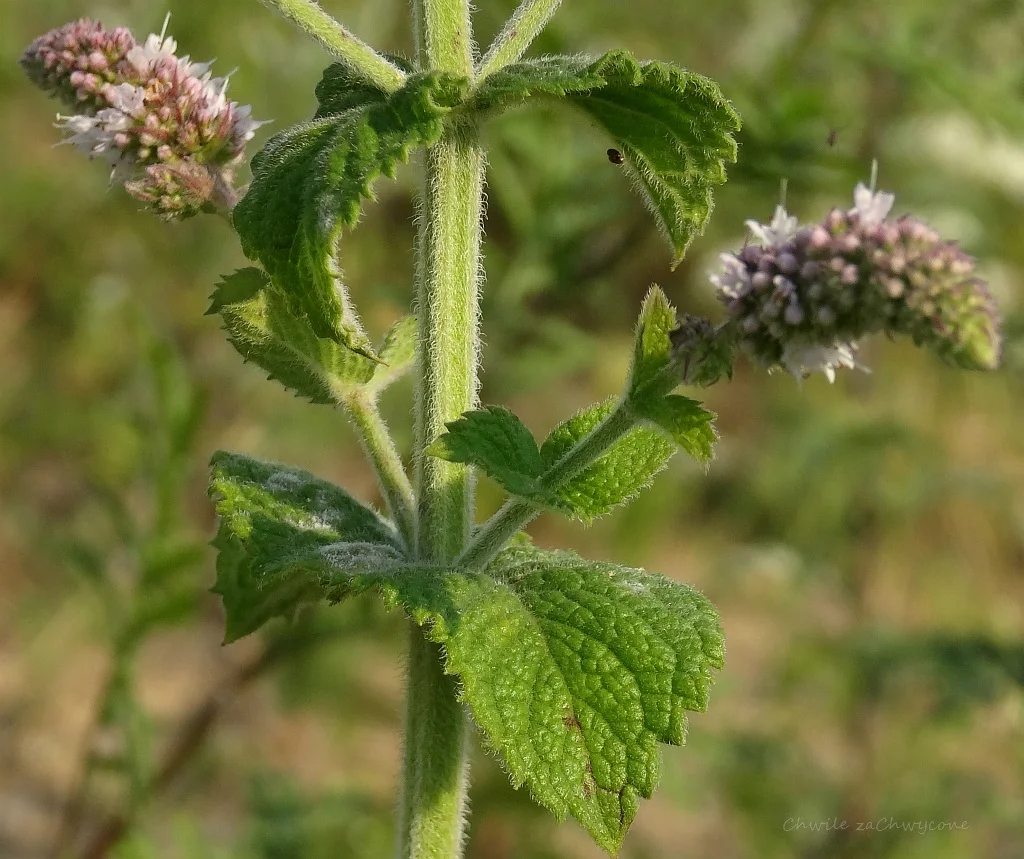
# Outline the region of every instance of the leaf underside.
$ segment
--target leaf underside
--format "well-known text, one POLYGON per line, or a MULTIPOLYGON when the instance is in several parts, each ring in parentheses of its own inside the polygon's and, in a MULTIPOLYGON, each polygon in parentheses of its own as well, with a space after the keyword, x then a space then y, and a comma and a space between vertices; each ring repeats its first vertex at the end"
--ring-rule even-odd
POLYGON ((287 388, 315 403, 334 403, 339 383, 360 384, 368 382, 375 370, 376 362, 340 344, 336 340, 318 336, 305 313, 291 307, 284 293, 273 286, 269 276, 256 268, 246 268, 226 277, 218 284, 212 297, 210 311, 221 315, 230 341, 246 361, 256 364, 287 388))
POLYGON ((315 403, 336 403, 350 390, 361 387, 378 391, 408 372, 413 362, 416 331, 415 317, 401 318, 386 335, 377 360, 373 360, 329 338, 318 336, 304 313, 289 305, 288 299, 267 274, 256 268, 245 268, 225 277, 215 288, 208 313, 218 313, 222 318, 229 340, 244 359, 264 369, 270 378, 315 403))
POLYGON ((217 579, 212 591, 222 597, 226 615, 225 643, 253 632, 273 617, 291 618, 299 606, 326 598, 341 599, 345 594, 326 588, 321 578, 335 568, 331 560, 332 546, 355 544, 389 557, 398 556, 400 543, 392 527, 376 514, 336 486, 303 470, 220 451, 211 459, 212 475, 210 491, 218 516, 218 529, 213 544, 218 550, 217 579))
POLYGON ((639 62, 626 51, 615 50, 594 61, 582 56, 549 57, 511 65, 485 79, 475 93, 471 103, 480 110, 491 111, 516 106, 537 98, 555 98, 573 103, 609 134, 625 158, 626 167, 671 246, 676 264, 681 260, 691 240, 703 230, 712 210, 712 188, 725 181, 725 164, 736 160, 737 147, 733 135, 740 127, 739 117, 714 81, 665 62, 639 62))
POLYGON ((466 85, 461 79, 437 73, 412 74, 403 88, 389 95, 352 77, 340 64, 329 67, 316 91, 322 107, 314 119, 276 134, 252 160, 253 182, 232 215, 246 255, 261 263, 296 312, 306 316, 316 336, 331 339, 355 351, 374 358, 371 346, 351 305, 335 261, 335 252, 342 230, 356 226, 364 199, 372 199, 372 184, 381 175, 393 177, 398 165, 406 161, 412 149, 429 145, 439 139, 444 127, 443 119, 461 99, 466 85))

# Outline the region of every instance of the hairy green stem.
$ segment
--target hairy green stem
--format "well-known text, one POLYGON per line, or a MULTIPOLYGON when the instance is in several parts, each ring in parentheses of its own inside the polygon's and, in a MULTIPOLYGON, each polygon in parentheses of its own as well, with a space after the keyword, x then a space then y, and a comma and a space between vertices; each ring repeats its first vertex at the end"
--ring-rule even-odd
POLYGON ((477 82, 491 74, 520 59, 560 5, 563 0, 524 0, 496 38, 478 65, 477 74, 477 82))
MULTIPOLYGON (((474 127, 451 127, 442 139, 427 151, 417 256, 418 373, 415 460, 417 503, 416 555, 423 560, 451 562, 463 551, 473 519, 473 486, 470 468, 427 456, 425 450, 445 429, 445 425, 476 405, 478 384, 480 240, 482 227, 484 155, 474 127)), ((411 623, 406 720, 398 846, 400 859, 457 859, 462 853, 468 778, 468 717, 458 698, 455 679, 444 674, 442 651, 411 623)), ((420 65, 470 77, 473 55, 468 0, 413 0, 420 65)))
POLYGON ((414 28, 421 67, 471 77, 473 69, 474 50, 471 32, 470 0, 413 0, 414 28))
POLYGON ((346 411, 356 430, 362 445, 375 470, 389 513, 407 547, 412 550, 415 544, 415 502, 412 486, 391 434, 378 409, 375 399, 361 390, 357 390, 343 399, 346 411))
POLYGON ((472 477, 468 466, 425 455, 425 449, 446 430, 446 425, 477 405, 477 363, 479 359, 478 306, 479 255, 484 157, 472 130, 454 129, 426 153, 427 166, 419 250, 420 264, 417 306, 419 325, 417 443, 418 547, 421 558, 437 561, 452 561, 463 549, 471 527, 472 477))
MULTIPOLYGON (((623 401, 613 412, 551 467, 541 478, 542 485, 549 489, 556 489, 582 471, 637 425, 637 419, 629 408, 628 402, 623 401)), ((489 563, 525 525, 540 513, 542 508, 533 502, 520 498, 512 498, 478 530, 456 562, 459 567, 482 567, 489 563)))
POLYGON ((395 91, 403 85, 406 77, 404 72, 351 33, 321 8, 315 0, 264 0, 264 2, 294 22, 339 60, 366 80, 387 92, 395 91))
MULTIPOLYGON (((472 522, 473 476, 469 467, 425 455, 426 446, 445 431, 445 425, 477 404, 479 251, 484 157, 472 131, 455 129, 428 151, 420 237, 417 303, 419 330, 416 455, 417 501, 417 554, 421 559, 444 562, 454 560, 464 548, 472 522)), ((466 718, 450 678, 443 678, 440 649, 426 641, 418 627, 411 632, 400 857, 404 859, 454 859, 461 854, 467 775, 465 756, 466 718)))
POLYGON ((462 854, 467 808, 469 730, 466 712, 457 697, 457 679, 444 673, 442 648, 425 638, 421 628, 410 621, 407 692, 408 704, 404 739, 402 801, 400 809, 398 859, 458 859, 462 854))

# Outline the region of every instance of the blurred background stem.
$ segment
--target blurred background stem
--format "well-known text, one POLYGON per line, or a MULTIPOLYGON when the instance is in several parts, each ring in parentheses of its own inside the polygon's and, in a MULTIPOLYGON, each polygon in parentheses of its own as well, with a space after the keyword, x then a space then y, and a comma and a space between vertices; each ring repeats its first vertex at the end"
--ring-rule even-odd
MULTIPOLYGON (((79 859, 105 859, 128 832, 142 807, 161 795, 202 748, 207 738, 226 709, 249 684, 262 675, 284 656, 294 654, 296 650, 292 639, 277 639, 240 664, 210 692, 208 696, 185 718, 158 764, 151 778, 133 790, 132 802, 120 812, 104 819, 74 855, 79 859)), ((64 854, 54 853, 54 859, 64 854)))

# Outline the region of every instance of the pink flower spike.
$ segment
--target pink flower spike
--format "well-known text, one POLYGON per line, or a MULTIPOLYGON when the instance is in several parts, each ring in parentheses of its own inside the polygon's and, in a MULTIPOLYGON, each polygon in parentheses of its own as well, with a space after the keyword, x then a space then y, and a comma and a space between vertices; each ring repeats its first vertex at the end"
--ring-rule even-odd
POLYGON ((99 23, 83 20, 49 32, 32 43, 21 62, 33 82, 64 100, 74 111, 74 116, 58 116, 58 123, 75 146, 91 157, 102 157, 113 168, 112 181, 132 181, 131 192, 167 216, 182 217, 208 208, 200 198, 207 189, 215 188, 218 201, 232 199, 231 178, 257 128, 262 124, 252 119, 250 108, 227 99, 227 78, 213 78, 208 63, 192 63, 188 56, 176 56, 177 44, 167 33, 167 18, 161 31, 140 44, 124 27, 107 32, 99 23))
POLYGON ((888 220, 895 196, 858 184, 854 193, 855 207, 847 212, 833 208, 819 224, 799 227, 780 205, 770 226, 747 222, 762 244, 747 244, 739 254, 723 254, 721 268, 710 279, 727 314, 738 346, 766 368, 782 366, 798 377, 818 369, 832 381, 838 368, 860 367, 855 358, 856 343, 870 334, 903 335, 932 350, 949 363, 965 369, 988 370, 998 366, 1001 352, 1001 325, 996 305, 984 282, 975 275, 975 260, 912 216, 888 220), (760 288, 770 277, 771 289, 760 288))

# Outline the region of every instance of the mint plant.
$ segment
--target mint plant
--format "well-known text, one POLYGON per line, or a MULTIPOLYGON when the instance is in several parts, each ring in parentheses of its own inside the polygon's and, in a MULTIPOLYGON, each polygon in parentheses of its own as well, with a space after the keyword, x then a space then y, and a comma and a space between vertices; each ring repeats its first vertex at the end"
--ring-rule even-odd
POLYGON ((574 107, 604 131, 666 238, 676 264, 711 216, 712 192, 737 154, 738 115, 713 81, 669 63, 637 61, 629 52, 520 59, 558 6, 558 0, 525 0, 480 59, 473 43, 469 0, 414 0, 412 16, 418 51, 414 61, 384 56, 353 36, 311 0, 268 0, 336 57, 315 90, 319 108, 309 121, 276 133, 252 160, 252 183, 238 188, 236 168, 259 123, 226 96, 227 82, 183 56, 164 32, 139 44, 130 33, 83 20, 46 34, 30 46, 22 62, 33 81, 63 101, 71 113, 58 119, 70 142, 113 167, 112 177, 156 213, 174 220, 212 211, 229 217, 253 266, 228 275, 215 287, 210 307, 240 355, 299 396, 346 412, 379 478, 388 517, 306 471, 220 451, 213 456, 211 493, 218 513, 216 585, 226 612, 226 642, 317 601, 336 602, 371 589, 409 616, 408 702, 398 838, 400 857, 444 859, 461 855, 466 809, 469 724, 500 757, 511 778, 561 819, 573 815, 608 853, 616 854, 643 798, 651 797, 659 774, 659 745, 684 742, 687 711, 703 711, 724 656, 722 627, 713 605, 697 590, 656 574, 533 546, 522 529, 544 510, 591 522, 643 491, 678 448, 702 463, 710 462, 716 437, 713 414, 677 388, 708 386, 730 377, 737 353, 797 375, 857 366, 856 345, 868 333, 906 334, 961 368, 992 369, 999 361, 997 312, 972 260, 915 219, 889 219, 893 197, 858 186, 853 209, 832 211, 821 225, 802 227, 780 206, 770 225, 750 223, 755 242, 723 258, 723 272, 711 278, 728 314, 724 322, 679 316, 659 287, 652 288, 639 314, 631 371, 619 395, 568 418, 539 443, 512 411, 478 403, 480 361, 479 312, 486 122, 497 114, 543 102, 574 107), (343 247, 379 177, 393 175, 418 150, 424 154, 412 313, 377 338, 363 326, 342 278, 343 247), (382 391, 407 372, 415 374, 415 435, 411 475, 377 407, 382 391), (474 482, 482 473, 508 493, 507 503, 486 522, 475 521, 474 482))

